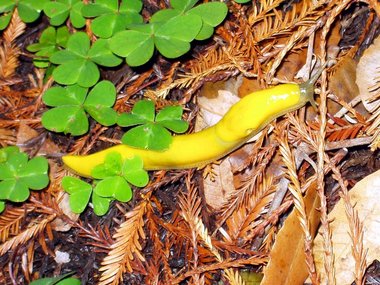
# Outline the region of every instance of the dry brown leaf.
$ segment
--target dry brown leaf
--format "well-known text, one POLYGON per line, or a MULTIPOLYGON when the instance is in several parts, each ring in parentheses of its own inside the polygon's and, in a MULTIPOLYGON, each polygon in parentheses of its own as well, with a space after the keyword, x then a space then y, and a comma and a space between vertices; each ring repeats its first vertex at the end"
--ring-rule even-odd
MULTIPOLYGON (((270 260, 264 271, 264 277, 260 285, 294 285, 303 284, 308 275, 308 271, 306 266, 305 259, 303 233, 295 210, 290 214, 287 218, 283 226, 276 237, 276 240, 270 254, 270 260)), ((310 230, 311 235, 315 235, 319 222, 319 211, 316 210, 319 208, 319 199, 316 188, 316 184, 314 182, 308 190, 304 199, 307 217, 309 218, 310 230)))
MULTIPOLYGON (((379 237, 380 225, 380 206, 378 200, 380 189, 380 170, 359 181, 349 193, 351 201, 355 205, 355 210, 357 210, 360 218, 364 225, 364 239, 363 237, 364 248, 369 248, 366 256, 367 264, 371 264, 373 260, 378 259, 380 255, 380 241, 379 237)), ((330 226, 332 233, 332 237, 336 278, 336 284, 342 285, 351 284, 355 279, 354 275, 355 265, 354 259, 351 254, 351 239, 349 235, 349 229, 343 201, 341 199, 328 216, 331 221, 330 226)), ((314 242, 315 263, 322 280, 325 274, 323 268, 323 240, 319 233, 314 242)))
MULTIPOLYGON (((224 159, 220 164, 212 164, 212 173, 206 176, 203 182, 204 192, 206 200, 206 203, 215 209, 219 209, 227 200, 231 192, 236 190, 233 183, 233 175, 231 169, 231 165, 228 159, 224 159)), ((195 127, 196 131, 213 125, 217 123, 233 104, 240 100, 239 98, 231 92, 224 90, 219 90, 217 96, 213 98, 212 94, 206 94, 213 90, 209 88, 203 91, 203 96, 198 97, 198 103, 200 110, 197 118, 195 127)))
POLYGON ((361 98, 364 105, 366 109, 370 112, 375 111, 380 105, 380 99, 376 100, 372 102, 368 102, 368 98, 369 99, 374 96, 374 92, 369 92, 376 84, 379 79, 378 77, 380 72, 380 60, 379 62, 380 54, 380 37, 378 37, 370 47, 365 51, 358 64, 356 71, 356 84, 358 85, 361 98))
MULTIPOLYGON (((57 200, 59 201, 59 207, 63 213, 73 221, 77 221, 79 218, 79 214, 76 214, 72 212, 69 202, 69 194, 63 191, 59 193, 59 196, 57 200)), ((64 220, 60 218, 56 218, 56 219, 52 221, 51 225, 53 230, 60 232, 65 232, 69 231, 72 227, 72 225, 68 223, 64 220)))
MULTIPOLYGON (((357 64, 355 60, 351 58, 347 57, 339 63, 334 74, 331 77, 329 81, 329 87, 332 93, 341 100, 348 103, 354 99, 358 95, 359 91, 358 87, 355 82, 356 78, 356 72, 357 64)), ((338 112, 342 107, 341 105, 333 101, 329 100, 328 103, 328 109, 329 113, 334 114, 338 112)))

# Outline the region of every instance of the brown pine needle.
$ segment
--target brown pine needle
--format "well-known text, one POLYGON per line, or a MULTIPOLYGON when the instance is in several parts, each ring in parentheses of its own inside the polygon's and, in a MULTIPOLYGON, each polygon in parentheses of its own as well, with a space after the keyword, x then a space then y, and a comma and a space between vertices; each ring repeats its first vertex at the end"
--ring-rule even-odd
POLYGON ((119 227, 113 237, 115 241, 111 246, 108 255, 103 259, 101 268, 98 270, 102 272, 98 285, 115 284, 120 284, 123 279, 123 274, 127 271, 132 272, 132 263, 135 257, 139 258, 142 261, 146 261, 141 252, 142 248, 139 239, 145 239, 145 234, 143 229, 144 223, 143 219, 146 211, 148 201, 143 201, 136 206, 133 210, 125 214, 125 221, 119 227))
POLYGON ((306 262, 310 277, 313 284, 320 284, 318 278, 316 270, 312 253, 312 244, 313 238, 310 232, 310 228, 309 221, 307 215, 303 196, 300 183, 298 179, 294 158, 288 144, 287 137, 285 134, 285 130, 280 131, 276 130, 277 135, 279 142, 279 147, 282 158, 284 163, 287 168, 286 174, 291 183, 289 183, 288 188, 292 195, 296 211, 302 230, 304 234, 304 243, 306 259, 306 262))

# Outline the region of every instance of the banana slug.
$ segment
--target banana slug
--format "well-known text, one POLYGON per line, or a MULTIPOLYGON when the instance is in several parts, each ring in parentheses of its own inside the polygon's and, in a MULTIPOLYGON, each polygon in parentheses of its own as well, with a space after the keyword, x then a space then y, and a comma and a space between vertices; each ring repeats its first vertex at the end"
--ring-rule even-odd
POLYGON ((122 144, 111 147, 93 154, 83 156, 67 155, 62 158, 65 165, 81 176, 90 177, 92 169, 103 162, 107 154, 111 152, 119 152, 125 160, 136 155, 142 158, 145 170, 174 169, 182 169, 203 166, 225 156, 242 145, 250 138, 255 135, 274 119, 303 106, 308 102, 315 106, 313 97, 314 93, 314 84, 320 75, 321 71, 305 83, 299 84, 288 83, 252 93, 244 97, 240 101, 233 105, 220 121, 215 125, 195 133, 174 136, 170 147, 163 151, 155 151, 135 148, 122 144))

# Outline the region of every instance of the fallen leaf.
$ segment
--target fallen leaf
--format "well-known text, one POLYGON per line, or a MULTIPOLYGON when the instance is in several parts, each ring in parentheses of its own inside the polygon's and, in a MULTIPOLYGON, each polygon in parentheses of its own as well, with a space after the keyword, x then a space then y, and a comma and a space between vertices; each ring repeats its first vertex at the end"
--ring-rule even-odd
MULTIPOLYGON (((270 260, 264 270, 264 277, 260 285, 294 285, 303 284, 308 275, 308 271, 306 265, 305 260, 303 232, 301 228, 300 223, 295 211, 293 210, 290 215, 286 218, 284 224, 277 235, 274 245, 270 253, 270 260)), ((314 236, 317 230, 320 215, 318 209, 320 204, 319 201, 319 197, 317 194, 316 183, 313 183, 308 190, 304 198, 307 217, 309 218, 310 230, 312 236, 314 236)))
MULTIPOLYGON (((378 201, 378 197, 380 192, 380 169, 378 171, 368 176, 357 183, 349 192, 351 202, 355 207, 363 224, 364 237, 363 238, 364 249, 368 249, 366 257, 367 264, 371 264, 374 260, 379 258, 380 254, 380 241, 379 237, 380 227, 380 206, 378 201)), ((343 285, 350 285, 354 280, 354 273, 355 265, 351 250, 352 243, 349 233, 349 227, 346 216, 344 203, 341 199, 329 214, 328 219, 332 221, 330 225, 332 236, 336 280, 336 284, 343 285)), ((317 271, 320 275, 323 281, 325 277, 323 263, 323 240, 320 232, 315 240, 313 249, 317 271)))
MULTIPOLYGON (((216 92, 210 87, 201 91, 203 95, 198 97, 199 114, 196 119, 195 128, 195 132, 216 124, 230 108, 235 103, 240 100, 238 97, 231 92, 226 90, 219 90, 216 92), (218 94, 216 98, 214 93, 218 94)), ((226 203, 228 198, 235 189, 233 181, 233 174, 231 169, 231 165, 228 159, 224 159, 219 163, 215 163, 211 165, 212 169, 212 173, 210 173, 203 179, 203 185, 206 203, 213 208, 217 210, 224 204, 226 203)), ((231 83, 230 89, 234 89, 236 85, 231 83)), ((237 79, 232 81, 238 84, 237 79)))
POLYGON ((374 111, 380 106, 380 99, 370 102, 367 100, 374 96, 374 92, 369 92, 377 83, 379 75, 380 65, 380 61, 378 60, 380 57, 380 37, 375 39, 373 44, 365 51, 358 64, 356 71, 356 83, 358 86, 361 98, 364 105, 367 110, 372 113, 374 111))

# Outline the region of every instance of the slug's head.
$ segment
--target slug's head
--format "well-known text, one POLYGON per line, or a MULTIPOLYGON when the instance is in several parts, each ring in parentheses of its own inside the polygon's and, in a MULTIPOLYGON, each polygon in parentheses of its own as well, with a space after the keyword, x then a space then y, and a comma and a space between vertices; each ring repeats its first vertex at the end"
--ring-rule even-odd
POLYGON ((314 107, 315 111, 317 108, 316 103, 314 99, 314 85, 317 80, 320 76, 324 69, 327 63, 327 61, 320 69, 317 73, 313 75, 310 79, 303 83, 302 83, 299 85, 300 89, 301 97, 304 102, 310 102, 310 104, 314 107))

